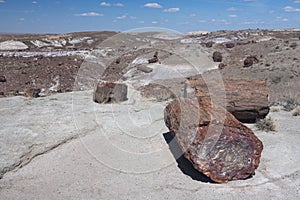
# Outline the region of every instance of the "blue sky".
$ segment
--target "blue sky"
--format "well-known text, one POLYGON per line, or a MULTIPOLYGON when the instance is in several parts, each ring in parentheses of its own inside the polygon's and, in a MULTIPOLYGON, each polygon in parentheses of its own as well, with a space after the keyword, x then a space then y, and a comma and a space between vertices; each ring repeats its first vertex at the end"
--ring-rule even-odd
POLYGON ((151 27, 159 27, 171 29, 184 33, 189 31, 204 30, 211 31, 228 29, 232 30, 254 28, 300 28, 300 0, 192 0, 157 0, 152 1, 138 0, 108 0, 104 1, 92 0, 0 0, 0 32, 13 33, 62 33, 84 31, 109 30, 120 31, 126 31, 134 28, 151 27))

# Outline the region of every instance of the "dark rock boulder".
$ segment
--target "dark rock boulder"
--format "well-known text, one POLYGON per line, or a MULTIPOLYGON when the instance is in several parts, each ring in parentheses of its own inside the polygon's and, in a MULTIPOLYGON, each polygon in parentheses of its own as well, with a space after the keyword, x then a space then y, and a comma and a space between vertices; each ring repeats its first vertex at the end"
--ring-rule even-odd
POLYGON ((117 58, 115 61, 116 64, 119 64, 121 62, 121 58, 117 58))
POLYGON ((205 43, 205 45, 208 49, 209 48, 213 47, 214 42, 210 41, 210 42, 205 43))
POLYGON ((97 85, 96 89, 94 93, 94 101, 98 103, 110 103, 126 101, 127 99, 127 85, 126 85, 122 83, 108 82, 104 81, 100 81, 97 85))
POLYGON ((7 81, 5 76, 1 75, 0 78, 0 82, 6 82, 7 81))
POLYGON ((152 57, 154 58, 149 59, 148 61, 149 65, 151 63, 155 63, 159 61, 158 56, 158 52, 155 52, 154 56, 152 57))
POLYGON ((255 57, 257 56, 248 56, 244 61, 244 67, 249 67, 253 65, 254 64, 258 63, 260 61, 255 57))
POLYGON ((219 69, 223 69, 227 66, 223 63, 220 63, 218 66, 219 69))
POLYGON ((216 51, 213 53, 213 61, 216 62, 222 62, 222 54, 220 52, 216 51))
POLYGON ((225 44, 226 48, 231 48, 235 47, 235 44, 233 43, 227 43, 225 44))
POLYGON ((232 115, 223 108, 212 103, 209 98, 204 97, 197 99, 181 98, 173 100, 165 109, 164 119, 166 125, 175 136, 181 147, 186 158, 191 162, 195 169, 209 177, 214 181, 220 183, 224 183, 232 180, 247 179, 255 174, 255 170, 258 166, 260 162, 261 153, 263 149, 263 143, 256 137, 252 131, 241 123, 232 115))

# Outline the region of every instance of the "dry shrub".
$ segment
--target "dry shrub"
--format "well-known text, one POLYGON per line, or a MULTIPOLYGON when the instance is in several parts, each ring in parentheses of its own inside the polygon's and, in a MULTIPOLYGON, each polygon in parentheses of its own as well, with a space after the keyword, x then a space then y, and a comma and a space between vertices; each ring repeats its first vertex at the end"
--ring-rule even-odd
POLYGON ((295 116, 300 116, 300 106, 298 106, 292 110, 292 115, 295 116))
POLYGON ((284 106, 284 110, 289 112, 290 111, 294 110, 298 105, 299 107, 299 104, 296 99, 292 98, 288 99, 284 106))
POLYGON ((277 127, 275 122, 274 121, 271 117, 267 117, 267 118, 257 120, 256 125, 256 127, 260 130, 268 132, 271 131, 276 131, 277 127))

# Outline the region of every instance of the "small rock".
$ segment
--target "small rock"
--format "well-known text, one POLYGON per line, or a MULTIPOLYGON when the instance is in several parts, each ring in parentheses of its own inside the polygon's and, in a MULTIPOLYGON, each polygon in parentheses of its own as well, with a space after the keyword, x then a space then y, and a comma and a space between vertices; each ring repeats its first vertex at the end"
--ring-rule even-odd
POLYGON ((126 101, 127 99, 127 86, 126 84, 113 82, 100 81, 97 85, 96 89, 94 93, 94 101, 98 103, 110 103, 126 101))
POLYGON ((222 62, 222 54, 220 52, 216 51, 213 53, 213 61, 216 62, 222 62))
POLYGON ((149 64, 158 62, 158 58, 154 58, 156 57, 149 59, 148 62, 149 64))
POLYGON ((208 48, 209 48, 213 47, 213 43, 214 44, 211 40, 210 42, 208 42, 204 45, 208 48))
POLYGON ((220 63, 218 67, 220 69, 224 69, 226 65, 224 63, 220 63))
POLYGON ((258 63, 260 61, 255 57, 257 56, 248 56, 244 61, 244 67, 249 67, 253 65, 254 64, 258 63))
POLYGON ((117 58, 115 62, 117 64, 119 64, 121 60, 121 58, 117 58))
POLYGON ((171 89, 165 86, 160 84, 150 83, 150 84, 142 86, 138 88, 138 91, 140 91, 142 96, 145 98, 154 100, 158 102, 167 101, 167 100, 176 98, 176 96, 171 89))
POLYGON ((0 78, 0 82, 6 82, 7 80, 5 76, 1 75, 0 78))
POLYGON ((159 61, 158 56, 158 52, 155 52, 154 56, 152 57, 154 58, 149 59, 148 61, 149 65, 151 63, 155 63, 159 61))
POLYGON ((33 98, 36 98, 40 97, 39 93, 41 92, 41 89, 33 88, 31 88, 25 91, 25 96, 33 98))
POLYGON ((226 48, 232 48, 236 45, 233 43, 227 43, 225 44, 226 48))
POLYGON ((141 71, 145 73, 150 73, 154 70, 152 68, 142 65, 141 65, 137 67, 137 70, 141 71))
POLYGON ((297 47, 297 43, 293 42, 294 43, 291 43, 289 47, 292 48, 296 48, 297 47))

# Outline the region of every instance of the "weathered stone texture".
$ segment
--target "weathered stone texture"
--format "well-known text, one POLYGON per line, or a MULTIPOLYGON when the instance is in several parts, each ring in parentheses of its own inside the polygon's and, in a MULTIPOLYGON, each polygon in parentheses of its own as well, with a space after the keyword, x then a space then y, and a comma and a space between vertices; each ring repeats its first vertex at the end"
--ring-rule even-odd
POLYGON ((239 120, 243 122, 254 122, 258 119, 264 118, 269 112, 269 89, 265 81, 257 80, 239 79, 227 78, 223 79, 223 82, 218 80, 214 80, 210 79, 209 82, 204 80, 201 76, 197 76, 193 77, 190 77, 186 82, 185 90, 189 90, 186 92, 186 96, 190 97, 194 96, 205 97, 213 95, 209 93, 214 93, 215 97, 213 101, 218 104, 225 107, 232 114, 239 120))
POLYGON ((256 137, 252 131, 241 123, 232 115, 223 108, 212 103, 208 97, 201 98, 180 98, 172 101, 165 109, 165 122, 170 131, 174 133, 184 153, 184 156, 193 164, 194 168, 209 177, 214 181, 220 183, 224 183, 233 180, 250 178, 255 173, 255 169, 258 167, 263 146, 262 142, 256 137))

